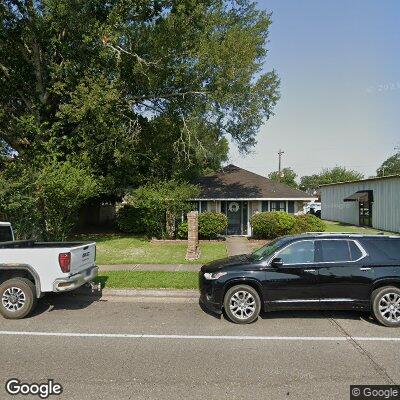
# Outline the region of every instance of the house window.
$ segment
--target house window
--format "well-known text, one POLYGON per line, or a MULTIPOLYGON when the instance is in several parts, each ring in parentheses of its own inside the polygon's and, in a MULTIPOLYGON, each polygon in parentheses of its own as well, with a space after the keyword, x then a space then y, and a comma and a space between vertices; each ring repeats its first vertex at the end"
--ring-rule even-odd
POLYGON ((228 202, 224 201, 221 201, 221 213, 225 214, 226 216, 226 203, 228 202))
POLYGON ((271 204, 271 210, 269 211, 286 211, 286 202, 284 201, 272 201, 271 204))
POLYGON ((262 205, 261 210, 263 212, 267 212, 268 210, 268 201, 262 201, 261 204, 262 205))
POLYGON ((292 213, 293 215, 294 211, 294 201, 288 201, 288 213, 292 213))
POLYGON ((201 213, 206 212, 207 212, 207 201, 201 201, 200 204, 200 211, 201 213))
POLYGON ((217 211, 217 206, 216 201, 211 201, 210 204, 210 211, 214 212, 217 211))

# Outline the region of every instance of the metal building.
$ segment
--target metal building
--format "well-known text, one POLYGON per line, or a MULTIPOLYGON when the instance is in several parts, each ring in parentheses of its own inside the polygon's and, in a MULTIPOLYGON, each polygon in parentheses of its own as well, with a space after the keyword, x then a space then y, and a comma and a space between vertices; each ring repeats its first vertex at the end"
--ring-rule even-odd
POLYGON ((400 232, 400 175, 395 175, 378 178, 374 178, 350 182, 324 185, 320 187, 322 208, 321 213, 322 219, 336 221, 356 225, 370 227, 395 232, 400 232))

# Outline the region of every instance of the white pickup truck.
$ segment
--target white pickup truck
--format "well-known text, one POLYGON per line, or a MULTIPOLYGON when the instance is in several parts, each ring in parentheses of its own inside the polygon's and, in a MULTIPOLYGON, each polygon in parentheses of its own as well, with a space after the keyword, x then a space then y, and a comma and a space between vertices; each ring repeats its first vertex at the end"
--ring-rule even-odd
POLYGON ((31 240, 15 241, 11 223, 0 223, 0 314, 9 319, 20 319, 28 315, 35 307, 38 299, 48 292, 64 292, 73 290, 92 280, 97 276, 98 268, 95 264, 96 252, 96 244, 92 242, 36 242, 31 240))

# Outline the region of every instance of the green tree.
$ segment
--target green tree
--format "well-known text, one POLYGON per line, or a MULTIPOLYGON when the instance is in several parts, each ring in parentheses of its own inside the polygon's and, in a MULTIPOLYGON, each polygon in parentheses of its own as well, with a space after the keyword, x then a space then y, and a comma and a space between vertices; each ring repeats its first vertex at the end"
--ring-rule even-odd
POLYGON ((0 213, 6 219, 12 222, 18 238, 22 239, 31 238, 47 240, 66 240, 77 220, 80 209, 89 198, 96 197, 101 191, 101 184, 91 175, 89 171, 67 162, 62 163, 54 162, 38 169, 31 166, 27 167, 22 163, 15 163, 4 172, 0 174, 0 213))
POLYGON ((400 152, 398 152, 384 161, 377 171, 377 176, 380 177, 390 175, 400 174, 400 152))
POLYGON ((160 181, 153 183, 149 183, 132 191, 131 193, 125 196, 125 202, 137 209, 145 210, 146 214, 144 221, 147 233, 162 237, 166 236, 172 238, 174 234, 175 226, 175 219, 185 212, 189 211, 191 207, 189 200, 198 197, 199 193, 199 189, 197 186, 173 180, 168 181, 160 181))
POLYGON ((301 177, 300 184, 300 189, 308 192, 312 194, 316 192, 321 185, 333 183, 354 181, 361 179, 365 176, 364 175, 356 171, 348 169, 338 166, 331 169, 323 169, 320 173, 301 177))
POLYGON ((135 187, 152 179, 184 179, 207 168, 217 168, 227 155, 227 138, 232 138, 244 153, 255 144, 257 129, 271 115, 278 98, 279 79, 274 71, 264 72, 263 67, 267 52, 268 31, 271 21, 269 14, 257 9, 256 4, 249 0, 33 0, 2 0, 0 7, 0 138, 18 159, 28 164, 47 161, 48 154, 61 163, 68 160, 90 170, 102 179, 109 193, 116 193, 127 187, 135 187))
POLYGON ((62 163, 53 163, 41 168, 38 174, 36 184, 36 190, 38 201, 38 208, 47 239, 66 240, 77 221, 79 211, 88 199, 98 196, 102 190, 100 182, 86 169, 74 165, 69 162, 62 163))
POLYGON ((289 167, 287 167, 282 169, 281 174, 279 174, 279 171, 275 171, 271 172, 268 176, 268 178, 274 181, 283 183, 293 188, 297 188, 299 186, 298 185, 296 181, 297 175, 294 171, 294 170, 289 167))

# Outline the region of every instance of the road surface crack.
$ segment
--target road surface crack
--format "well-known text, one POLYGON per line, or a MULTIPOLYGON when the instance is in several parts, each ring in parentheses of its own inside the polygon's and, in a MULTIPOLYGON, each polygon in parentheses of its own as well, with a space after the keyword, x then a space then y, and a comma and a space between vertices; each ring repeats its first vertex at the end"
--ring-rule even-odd
POLYGON ((361 346, 361 344, 354 339, 351 334, 342 327, 339 322, 329 315, 328 318, 332 325, 342 334, 347 338, 349 342, 355 349, 357 351, 362 355, 369 359, 369 360, 376 372, 382 376, 388 381, 387 383, 395 385, 397 384, 392 378, 384 367, 377 362, 373 357, 371 353, 361 346))

